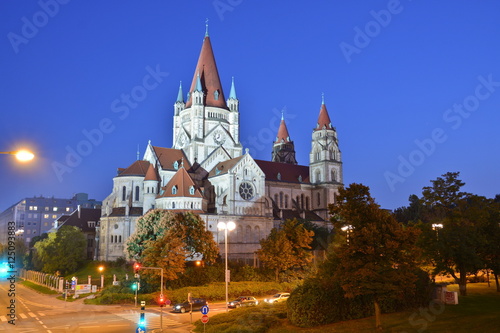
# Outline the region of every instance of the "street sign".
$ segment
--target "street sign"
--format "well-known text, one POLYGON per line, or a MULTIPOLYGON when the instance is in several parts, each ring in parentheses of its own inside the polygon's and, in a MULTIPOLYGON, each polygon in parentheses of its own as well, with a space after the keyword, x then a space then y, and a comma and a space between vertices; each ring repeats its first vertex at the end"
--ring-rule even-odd
POLYGON ((171 304, 171 300, 170 299, 166 299, 165 303, 166 305, 170 305, 171 304))
POLYGON ((209 311, 209 307, 206 305, 201 308, 201 312, 203 315, 207 315, 209 311))
POLYGON ((205 314, 201 317, 201 322, 204 324, 208 323, 209 319, 209 316, 205 314))
POLYGON ((141 301, 141 306, 145 306, 146 304, 146 302, 145 301, 141 301))

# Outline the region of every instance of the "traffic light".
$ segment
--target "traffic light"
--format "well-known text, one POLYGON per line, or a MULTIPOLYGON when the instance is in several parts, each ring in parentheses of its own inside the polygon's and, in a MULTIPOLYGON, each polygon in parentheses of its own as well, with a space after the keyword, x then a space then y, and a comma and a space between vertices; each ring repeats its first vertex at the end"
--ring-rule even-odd
POLYGON ((138 325, 140 327, 144 329, 146 328, 146 325, 145 314, 143 311, 140 315, 140 319, 138 325))
POLYGON ((165 298, 163 294, 162 294, 159 296, 158 303, 160 306, 161 307, 165 306, 166 299, 165 298))
POLYGON ((132 290, 134 290, 134 291, 138 289, 138 287, 137 282, 133 282, 131 286, 132 290))
POLYGON ((141 265, 139 263, 135 263, 133 267, 134 267, 134 273, 136 274, 138 273, 140 268, 141 268, 141 265))

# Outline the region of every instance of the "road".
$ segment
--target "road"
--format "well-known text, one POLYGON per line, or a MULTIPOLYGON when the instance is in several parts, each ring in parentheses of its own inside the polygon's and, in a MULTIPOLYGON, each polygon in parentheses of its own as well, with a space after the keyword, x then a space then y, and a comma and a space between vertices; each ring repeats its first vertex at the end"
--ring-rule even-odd
MULTIPOLYGON (((0 284, 0 332, 29 333, 33 332, 48 333, 89 333, 93 332, 104 333, 113 333, 136 332, 137 325, 140 315, 140 309, 127 305, 112 305, 108 306, 86 305, 80 300, 73 302, 66 302, 58 300, 54 296, 41 294, 21 285, 17 280, 12 290, 8 281, 3 280, 0 284), (10 317, 8 311, 12 311, 15 316, 14 325, 9 323, 10 317)), ((163 327, 165 331, 177 333, 190 332, 192 327, 191 323, 201 318, 202 314, 198 311, 184 314, 170 312, 171 307, 165 307, 163 311, 163 327)), ((160 329, 160 307, 147 306, 145 313, 148 333, 160 329)), ((225 311, 224 303, 210 304, 210 316, 225 311)))

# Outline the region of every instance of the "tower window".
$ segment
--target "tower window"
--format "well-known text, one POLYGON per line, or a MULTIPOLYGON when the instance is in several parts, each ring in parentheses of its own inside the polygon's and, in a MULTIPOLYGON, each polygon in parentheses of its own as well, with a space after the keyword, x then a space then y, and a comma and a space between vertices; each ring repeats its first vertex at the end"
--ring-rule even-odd
POLYGON ((125 201, 126 199, 126 186, 123 186, 122 189, 122 201, 125 201))
POLYGON ((281 173, 278 173, 277 175, 277 179, 280 180, 281 180, 281 173))
POLYGON ((194 195, 195 194, 195 190, 194 186, 191 186, 189 189, 189 191, 190 195, 194 195))
POLYGON ((219 94, 218 90, 215 90, 214 93, 214 99, 217 100, 218 100, 219 96, 219 94))
POLYGON ((139 186, 136 186, 135 189, 135 201, 139 201, 139 186))
POLYGON ((283 192, 280 192, 279 196, 280 200, 280 208, 283 208, 283 192))
POLYGON ((172 187, 172 194, 175 195, 177 194, 177 191, 178 189, 176 185, 172 187))

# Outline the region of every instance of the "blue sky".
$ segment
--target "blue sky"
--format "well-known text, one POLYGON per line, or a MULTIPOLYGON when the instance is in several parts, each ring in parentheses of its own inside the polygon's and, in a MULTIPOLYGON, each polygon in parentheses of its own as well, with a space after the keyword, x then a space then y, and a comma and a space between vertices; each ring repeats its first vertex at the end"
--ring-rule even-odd
POLYGON ((171 147, 173 106, 181 80, 186 93, 192 78, 205 31, 205 19, 209 18, 209 32, 226 97, 234 75, 241 113, 241 141, 255 158, 269 160, 280 115, 284 112, 291 138, 295 143, 299 165, 308 163, 312 129, 316 123, 323 92, 331 119, 338 132, 344 165, 344 182, 367 184, 379 204, 390 210, 406 204, 410 194, 421 194, 422 188, 447 171, 460 171, 466 191, 491 197, 500 192, 499 144, 500 100, 500 20, 500 2, 492 1, 314 1, 310 2, 227 0, 205 1, 112 1, 43 0, 39 1, 1 1, 0 6, 0 151, 9 151, 21 146, 30 146, 37 154, 36 162, 20 165, 7 155, 0 156, 0 211, 23 198, 35 195, 69 197, 78 192, 88 192, 91 198, 103 200, 112 191, 112 179, 118 167, 128 167, 136 158, 138 146, 142 157, 148 139, 156 146, 171 147), (144 86, 144 78, 154 72, 156 80, 126 114, 113 112, 112 103, 144 86), (71 150, 82 152, 80 158, 67 159, 71 150))

